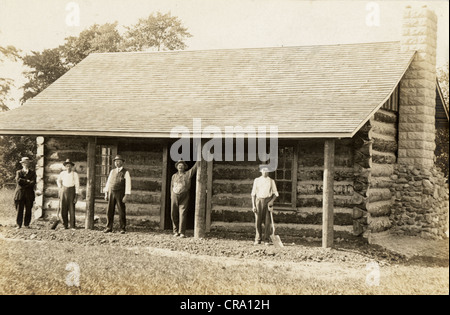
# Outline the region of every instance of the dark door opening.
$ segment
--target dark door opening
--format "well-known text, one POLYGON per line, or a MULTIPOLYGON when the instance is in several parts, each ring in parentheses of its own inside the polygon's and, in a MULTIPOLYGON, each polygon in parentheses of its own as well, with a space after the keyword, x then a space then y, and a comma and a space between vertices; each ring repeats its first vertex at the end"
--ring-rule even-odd
MULTIPOLYGON (((165 220, 164 229, 172 229, 171 210, 171 181, 172 177, 177 171, 174 164, 178 161, 173 161, 170 157, 169 151, 168 153, 169 155, 167 159, 167 182, 166 199, 165 220)), ((188 231, 194 229, 195 213, 196 189, 196 175, 194 175, 191 180, 191 184, 190 193, 189 203, 187 215, 187 223, 186 227, 188 231)), ((194 162, 191 157, 191 161, 186 161, 190 170, 195 164, 195 160, 194 162)))

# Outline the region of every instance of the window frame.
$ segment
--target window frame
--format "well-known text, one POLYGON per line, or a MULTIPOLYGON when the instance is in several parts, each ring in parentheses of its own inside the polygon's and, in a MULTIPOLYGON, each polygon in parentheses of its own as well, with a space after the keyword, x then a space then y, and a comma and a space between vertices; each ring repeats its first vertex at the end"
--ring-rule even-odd
MULTIPOLYGON (((298 142, 294 142, 288 141, 290 142, 283 142, 279 143, 278 150, 280 150, 280 148, 291 147, 292 149, 291 175, 291 180, 290 178, 291 186, 291 199, 290 203, 280 203, 278 198, 274 205, 276 209, 285 210, 297 210, 297 183, 298 161, 298 142)), ((282 180, 277 179, 276 170, 273 177, 277 185, 278 192, 280 193, 279 186, 280 188, 279 182, 282 180)), ((288 179, 283 181, 289 181, 288 179)))
POLYGON ((98 141, 96 145, 96 163, 95 165, 96 169, 95 192, 96 190, 95 198, 103 200, 103 189, 106 184, 110 171, 114 168, 113 158, 117 155, 118 149, 117 142, 105 141, 98 141), (104 155, 102 151, 103 148, 106 148, 110 150, 110 154, 104 155), (109 157, 109 162, 110 163, 106 164, 102 163, 105 161, 104 157, 109 157), (100 155, 98 153, 100 149, 100 155), (103 167, 105 169, 103 172, 103 167))

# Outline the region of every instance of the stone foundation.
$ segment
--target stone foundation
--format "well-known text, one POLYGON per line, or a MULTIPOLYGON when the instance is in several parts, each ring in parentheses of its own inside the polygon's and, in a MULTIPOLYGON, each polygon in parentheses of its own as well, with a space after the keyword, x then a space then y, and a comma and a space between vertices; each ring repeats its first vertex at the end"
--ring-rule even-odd
POLYGON ((404 235, 419 236, 427 238, 441 238, 446 237, 445 233, 449 227, 448 219, 449 207, 449 186, 441 171, 434 168, 430 171, 426 170, 421 170, 412 166, 396 165, 392 176, 393 184, 391 190, 395 197, 395 201, 392 208, 392 212, 390 219, 393 224, 392 232, 404 235))

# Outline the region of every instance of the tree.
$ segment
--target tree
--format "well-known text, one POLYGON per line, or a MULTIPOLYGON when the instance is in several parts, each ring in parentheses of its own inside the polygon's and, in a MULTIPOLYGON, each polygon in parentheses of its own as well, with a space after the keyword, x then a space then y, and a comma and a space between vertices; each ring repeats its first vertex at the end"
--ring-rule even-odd
POLYGON ((60 47, 64 61, 69 67, 72 67, 84 59, 91 53, 95 52, 99 53, 110 52, 118 52, 123 50, 122 45, 123 39, 117 29, 117 22, 113 23, 107 23, 103 25, 95 24, 88 29, 81 32, 78 37, 74 37, 74 36, 66 38, 66 43, 60 47))
POLYGON ((186 48, 185 39, 192 37, 192 36, 184 26, 179 18, 171 16, 170 12, 165 14, 158 12, 156 14, 152 14, 148 17, 143 19, 139 19, 138 23, 130 27, 127 27, 126 40, 125 44, 128 51, 142 51, 150 48, 154 48, 158 51, 163 50, 182 50, 186 48))
MULTIPOLYGON (((5 136, 0 138, 0 188, 6 183, 11 182, 14 178, 15 171, 19 165, 20 157, 25 156, 32 157, 36 149, 35 138, 23 136, 5 136)), ((0 78, 0 111, 5 111, 9 110, 6 102, 10 99, 8 95, 12 85, 13 85, 13 80, 8 78, 0 78)), ((4 62, 4 60, 8 59, 12 61, 16 61, 20 58, 19 54, 19 50, 12 46, 2 47, 0 45, 0 63, 4 62)))
POLYGON ((29 80, 24 84, 23 88, 24 92, 21 102, 23 103, 27 100, 37 95, 66 72, 69 68, 62 60, 61 48, 55 48, 53 49, 46 49, 41 52, 37 52, 33 51, 28 55, 22 58, 24 65, 28 66, 31 70, 24 72, 25 77, 29 80))
MULTIPOLYGON (((9 78, 4 78, 0 77, 0 112, 9 110, 7 103, 8 101, 13 100, 9 98, 9 94, 10 90, 13 85, 13 80, 9 78)), ((9 46, 5 47, 0 46, 0 64, 4 62, 4 60, 8 59, 14 61, 16 61, 19 57, 19 50, 13 46, 9 46)))
MULTIPOLYGON (((436 149, 435 153, 436 157, 436 164, 444 173, 448 179, 449 173, 449 127, 448 123, 445 127, 441 127, 436 129, 436 149)), ((438 69, 437 74, 439 83, 443 94, 445 106, 446 106, 448 110, 449 102, 449 64, 447 63, 446 65, 438 69)))
POLYGON ((35 137, 23 136, 5 136, 0 138, 0 188, 6 183, 11 183, 14 179, 15 175, 15 171, 20 168, 19 160, 23 157, 28 157, 33 160, 37 148, 36 144, 35 137))

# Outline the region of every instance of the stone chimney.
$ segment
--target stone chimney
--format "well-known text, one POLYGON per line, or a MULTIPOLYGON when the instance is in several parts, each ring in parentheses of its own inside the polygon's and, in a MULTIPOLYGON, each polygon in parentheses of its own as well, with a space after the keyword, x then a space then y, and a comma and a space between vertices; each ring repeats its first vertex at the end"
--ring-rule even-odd
POLYGON ((400 83, 398 163, 413 166, 420 169, 429 169, 433 167, 434 163, 435 137, 435 109, 436 75, 437 18, 435 13, 425 6, 415 10, 408 5, 404 11, 401 44, 402 51, 416 51, 415 57, 400 83))

